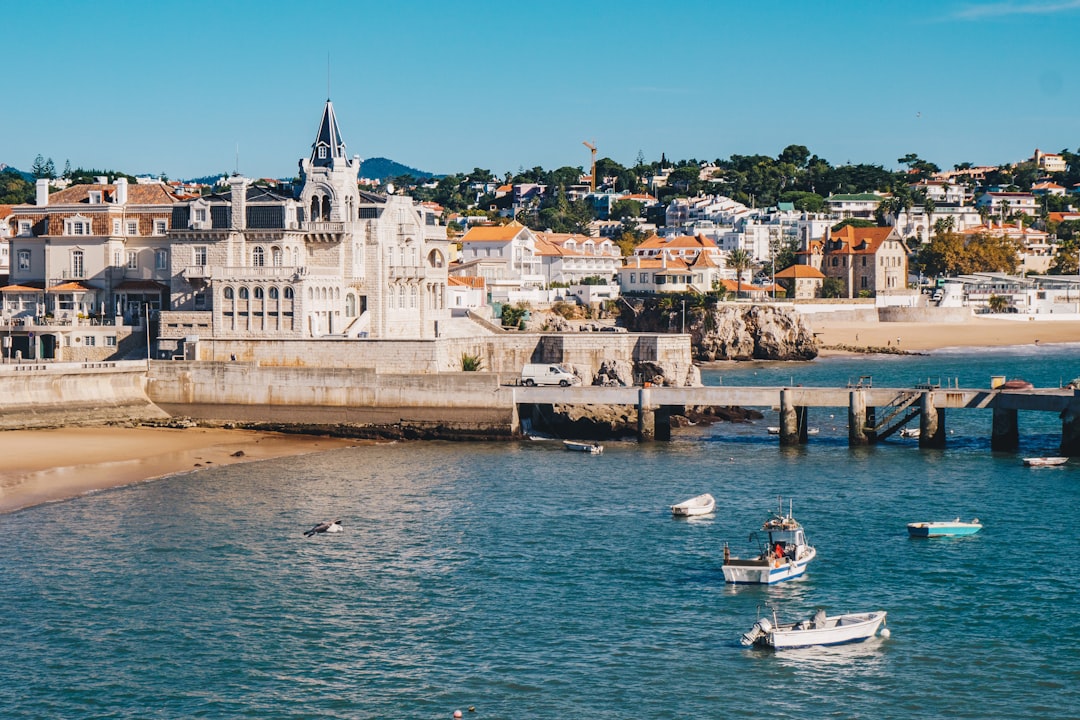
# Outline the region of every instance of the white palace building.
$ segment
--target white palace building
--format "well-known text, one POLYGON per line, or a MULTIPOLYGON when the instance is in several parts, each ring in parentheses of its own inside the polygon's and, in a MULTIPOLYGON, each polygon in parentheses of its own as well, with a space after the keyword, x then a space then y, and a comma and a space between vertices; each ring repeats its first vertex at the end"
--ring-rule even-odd
POLYGON ((385 196, 358 190, 359 157, 348 158, 331 101, 327 100, 310 156, 300 161, 300 187, 290 193, 257 186, 242 177, 232 177, 228 191, 173 204, 169 233, 171 269, 169 308, 159 313, 158 357, 193 356, 193 343, 211 340, 293 340, 317 338, 434 339, 451 314, 445 303, 449 254, 446 232, 435 214, 389 188, 385 196))

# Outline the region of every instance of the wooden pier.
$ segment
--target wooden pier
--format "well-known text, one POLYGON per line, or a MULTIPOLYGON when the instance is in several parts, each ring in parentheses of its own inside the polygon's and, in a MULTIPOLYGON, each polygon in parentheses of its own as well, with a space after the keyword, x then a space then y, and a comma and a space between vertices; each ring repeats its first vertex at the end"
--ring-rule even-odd
POLYGON ((817 408, 847 408, 849 445, 869 445, 893 435, 917 418, 920 448, 940 448, 946 446, 946 410, 984 409, 992 411, 991 449, 1011 452, 1019 447, 1018 410, 1057 413, 1062 420, 1061 454, 1080 456, 1080 391, 1069 389, 971 389, 918 386, 910 388, 880 388, 865 386, 829 387, 591 387, 577 387, 513 387, 515 411, 523 404, 634 405, 638 411, 638 439, 644 442, 671 438, 667 419, 687 406, 766 407, 779 409, 780 445, 794 445, 808 442, 809 410, 817 408))

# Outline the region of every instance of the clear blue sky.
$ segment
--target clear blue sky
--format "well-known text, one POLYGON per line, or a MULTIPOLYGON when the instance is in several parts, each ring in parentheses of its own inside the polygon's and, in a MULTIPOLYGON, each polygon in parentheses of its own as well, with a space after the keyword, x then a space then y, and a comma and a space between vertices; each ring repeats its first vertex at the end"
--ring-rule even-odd
POLYGON ((22 2, 5 4, 4 110, 0 111, 0 161, 27 171, 38 153, 57 164, 186 178, 238 169, 250 177, 290 177, 310 149, 328 86, 350 155, 385 157, 433 173, 467 172, 478 166, 500 175, 525 167, 588 166, 589 152, 581 141, 596 141, 600 155, 631 166, 641 151, 645 159, 715 159, 737 154, 777 155, 787 144, 801 144, 832 163, 877 163, 893 169, 908 151, 949 169, 954 163, 998 164, 1028 158, 1036 147, 1049 151, 1080 148, 1080 0, 942 0, 785 2, 712 0, 489 2, 416 1, 294 2, 162 2, 119 0, 112 2, 22 2))

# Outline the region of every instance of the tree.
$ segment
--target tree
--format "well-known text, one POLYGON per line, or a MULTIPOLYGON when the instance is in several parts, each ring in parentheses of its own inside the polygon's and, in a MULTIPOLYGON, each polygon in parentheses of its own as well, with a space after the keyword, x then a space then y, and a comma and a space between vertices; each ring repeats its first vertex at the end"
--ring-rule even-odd
POLYGON ((845 227, 849 226, 859 228, 879 227, 874 221, 862 218, 847 218, 838 223, 831 228, 833 232, 840 230, 845 227))
POLYGON ((70 160, 65 160, 64 170, 62 177, 65 178, 69 178, 71 174, 71 169, 70 160))
POLYGON ((930 276, 968 274, 978 272, 998 272, 1015 273, 1019 266, 1018 243, 1001 235, 977 234, 968 238, 956 232, 937 233, 928 244, 921 246, 917 254, 915 265, 921 273, 930 276))
POLYGON ((844 282, 838 278, 832 277, 827 277, 822 281, 821 294, 823 298, 841 298, 846 296, 846 290, 844 282))
POLYGON ((609 220, 621 220, 625 218, 635 218, 640 217, 642 208, 642 203, 632 200, 624 200, 616 200, 612 205, 609 215, 609 220))
POLYGON ((0 172, 0 204, 16 204, 29 203, 34 199, 36 191, 34 185, 28 181, 18 172, 12 168, 7 168, 0 172))
POLYGON ((825 208, 825 199, 821 196, 815 193, 802 191, 786 191, 779 196, 779 202, 791 202, 796 209, 803 212, 818 213, 823 212, 825 208))
POLYGON ((949 232, 953 230, 955 226, 955 218, 952 216, 948 216, 943 218, 940 218, 933 223, 933 230, 935 234, 940 234, 949 232))
POLYGON ((49 179, 56 179, 56 171, 54 162, 51 157, 46 160, 44 168, 45 175, 43 176, 49 179))
POLYGON ((755 264, 751 255, 745 250, 738 248, 730 252, 727 259, 727 265, 735 271, 736 275, 737 286, 736 297, 741 296, 741 285, 743 273, 752 268, 755 264))
POLYGON ((789 163, 799 168, 804 168, 810 157, 810 153, 807 147, 800 145, 789 145, 778 155, 778 160, 782 163, 789 163))
POLYGON ((933 215, 936 208, 936 203, 932 198, 926 197, 924 201, 924 208, 928 219, 927 220, 928 227, 933 227, 934 224, 933 215))
POLYGON ((1000 295, 992 294, 988 300, 988 305, 990 310, 995 313, 1003 313, 1009 305, 1009 301, 1007 297, 1000 295))
POLYGON ((43 179, 47 177, 46 172, 46 166, 45 161, 42 155, 38 153, 32 165, 31 172, 35 179, 43 179))
POLYGON ((691 196, 696 195, 700 188, 700 170, 696 165, 680 167, 674 170, 668 175, 668 185, 676 191, 681 191, 691 196))

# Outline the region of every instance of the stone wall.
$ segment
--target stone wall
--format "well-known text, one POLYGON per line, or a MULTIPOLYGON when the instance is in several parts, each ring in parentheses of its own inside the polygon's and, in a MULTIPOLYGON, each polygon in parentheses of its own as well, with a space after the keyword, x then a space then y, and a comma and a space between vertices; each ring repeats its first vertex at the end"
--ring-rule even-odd
POLYGON ((0 429, 22 429, 100 423, 114 421, 163 418, 167 415, 152 404, 146 392, 145 362, 103 362, 99 363, 28 363, 0 366, 0 429))
POLYGON ((362 340, 339 338, 324 338, 316 340, 200 340, 196 359, 213 362, 243 362, 266 366, 322 368, 367 368, 382 374, 402 373, 413 374, 449 373, 461 370, 463 354, 480 358, 484 371, 516 375, 526 363, 554 362, 571 364, 586 383, 590 383, 604 361, 611 360, 657 363, 672 368, 671 377, 690 372, 692 362, 689 337, 682 335, 613 333, 507 333, 466 338, 445 338, 434 340, 362 340))

